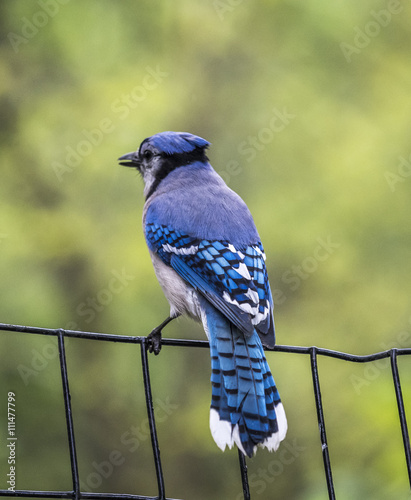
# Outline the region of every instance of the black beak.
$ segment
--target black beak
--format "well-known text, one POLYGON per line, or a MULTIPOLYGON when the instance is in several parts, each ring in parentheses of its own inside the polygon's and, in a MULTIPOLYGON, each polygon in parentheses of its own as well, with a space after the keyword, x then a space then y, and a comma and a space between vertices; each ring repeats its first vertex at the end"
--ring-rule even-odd
POLYGON ((138 156, 138 152, 132 152, 124 155, 119 158, 118 159, 120 165, 128 167, 133 167, 139 169, 141 163, 138 156))

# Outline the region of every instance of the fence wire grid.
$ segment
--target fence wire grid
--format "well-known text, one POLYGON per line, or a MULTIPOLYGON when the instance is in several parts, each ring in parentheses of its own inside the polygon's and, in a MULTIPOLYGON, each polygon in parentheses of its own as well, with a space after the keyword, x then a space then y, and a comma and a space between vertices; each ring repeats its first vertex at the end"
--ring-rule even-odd
MULTIPOLYGON (((75 500, 86 499, 130 500, 173 500, 166 495, 155 420, 148 359, 148 342, 146 337, 120 335, 59 329, 51 329, 0 323, 0 331, 15 332, 57 337, 62 384, 71 468, 72 490, 68 491, 7 490, 1 489, 0 496, 19 498, 66 498, 75 500), (153 456, 157 481, 158 493, 156 497, 132 494, 81 492, 75 438, 64 339, 67 337, 81 338, 101 341, 140 344, 143 380, 153 456)), ((368 355, 356 355, 315 347, 276 345, 272 351, 305 355, 310 357, 311 370, 319 430, 325 478, 329 500, 336 498, 331 464, 328 447, 318 368, 318 356, 324 356, 356 363, 366 363, 390 357, 392 375, 399 417, 409 482, 411 487, 411 455, 409 434, 397 361, 398 356, 411 356, 411 348, 396 348, 368 355)), ((248 480, 246 459, 242 452, 238 451, 240 475, 244 500, 252 500, 248 480)), ((166 346, 183 346, 191 348, 209 348, 209 341, 171 339, 163 338, 161 343, 166 346)))

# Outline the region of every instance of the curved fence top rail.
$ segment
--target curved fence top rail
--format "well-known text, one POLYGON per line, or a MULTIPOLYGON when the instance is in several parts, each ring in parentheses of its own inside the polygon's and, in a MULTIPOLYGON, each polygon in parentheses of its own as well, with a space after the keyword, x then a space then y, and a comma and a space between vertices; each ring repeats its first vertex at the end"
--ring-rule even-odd
MULTIPOLYGON (((124 335, 62 329, 55 329, 0 323, 0 331, 9 331, 41 335, 57 336, 62 333, 64 337, 76 338, 80 338, 112 342, 133 343, 141 344, 147 338, 144 336, 132 336, 124 335)), ((263 348, 267 351, 282 352, 298 354, 310 354, 314 351, 318 355, 336 358, 338 359, 362 363, 390 357, 394 351, 397 355, 411 355, 411 348, 394 348, 365 355, 357 355, 314 346, 298 346, 282 345, 278 344, 273 349, 263 348)), ((162 345, 194 347, 209 347, 209 343, 207 340, 177 339, 162 338, 162 345)))

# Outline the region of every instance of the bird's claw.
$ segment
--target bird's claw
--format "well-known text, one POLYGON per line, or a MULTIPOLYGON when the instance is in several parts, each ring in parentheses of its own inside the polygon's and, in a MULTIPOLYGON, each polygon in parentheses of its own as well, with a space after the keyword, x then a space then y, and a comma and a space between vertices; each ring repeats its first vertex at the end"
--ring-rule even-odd
POLYGON ((152 330, 152 332, 147 336, 148 344, 148 349, 150 353, 155 353, 153 354, 158 355, 161 349, 161 332, 162 331, 157 328, 156 328, 152 330))

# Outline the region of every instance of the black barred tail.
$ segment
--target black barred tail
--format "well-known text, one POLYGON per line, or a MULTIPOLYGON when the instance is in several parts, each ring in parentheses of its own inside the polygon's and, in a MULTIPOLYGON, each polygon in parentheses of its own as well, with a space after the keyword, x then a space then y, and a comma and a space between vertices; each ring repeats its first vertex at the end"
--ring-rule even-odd
POLYGON ((267 362, 259 336, 256 332, 248 339, 217 310, 207 313, 207 327, 210 343, 212 373, 211 377, 212 389, 212 400, 210 412, 210 428, 216 443, 223 451, 227 445, 231 448, 234 442, 243 453, 251 457, 255 452, 258 445, 275 452, 286 434, 287 426, 285 412, 267 362))

